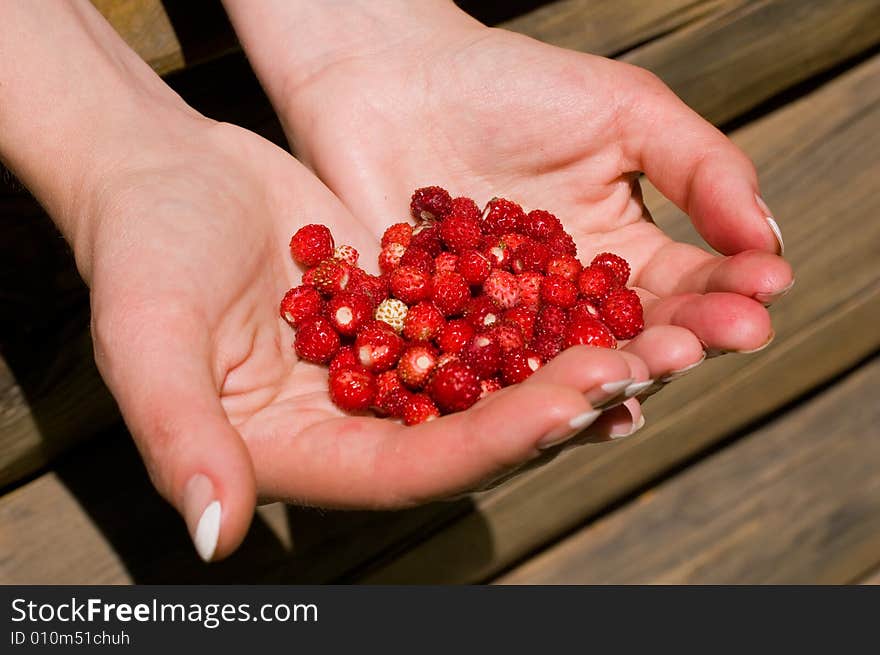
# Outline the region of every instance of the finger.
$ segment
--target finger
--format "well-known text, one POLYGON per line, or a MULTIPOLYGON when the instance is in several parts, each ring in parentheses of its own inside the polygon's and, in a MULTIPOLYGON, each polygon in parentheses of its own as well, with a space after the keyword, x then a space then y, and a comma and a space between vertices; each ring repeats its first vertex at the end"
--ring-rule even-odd
POLYGON ((646 325, 673 325, 688 329, 702 342, 703 348, 743 353, 754 352, 768 346, 773 337, 769 314, 764 306, 756 301, 738 294, 728 293, 709 293, 704 295, 688 294, 659 298, 642 296, 646 325))
POLYGON ((183 516, 198 553, 206 561, 220 559, 234 551, 246 534, 255 505, 255 482, 248 452, 239 434, 230 424, 219 401, 219 394, 210 369, 209 346, 203 330, 191 319, 181 317, 157 319, 141 315, 97 319, 94 327, 96 360, 117 401, 156 488, 183 516))
MULTIPOLYGON (((705 354, 699 339, 688 329, 674 325, 654 325, 647 328, 623 347, 625 351, 634 355, 648 367, 648 374, 643 379, 660 380, 703 361, 705 354)), ((635 395, 640 394, 649 385, 645 385, 637 390, 635 395)))
POLYGON ((722 133, 692 110, 661 82, 645 71, 635 68, 636 73, 644 83, 633 87, 626 116, 624 139, 625 155, 634 170, 642 170, 658 189, 690 216, 696 228, 709 244, 723 254, 732 254, 745 250, 753 249, 782 254, 783 245, 777 226, 760 197, 756 172, 751 160, 722 133))
POLYGON ((530 379, 533 382, 570 386, 581 390, 594 409, 606 409, 638 393, 642 389, 641 382, 647 380, 648 368, 636 355, 616 350, 595 348, 587 346, 575 346, 564 351, 550 362, 536 371, 530 379))
POLYGON ((618 440, 631 436, 640 430, 647 422, 642 412, 640 402, 635 398, 631 398, 621 405, 603 414, 603 416, 575 438, 563 445, 568 449, 591 443, 599 443, 618 440))
POLYGON ((692 293, 725 292, 737 293, 754 299, 764 304, 769 304, 780 298, 792 288, 794 279, 790 264, 779 256, 757 250, 751 250, 725 257, 713 255, 692 245, 676 242, 671 242, 656 252, 639 273, 635 284, 661 297, 677 294, 692 293))

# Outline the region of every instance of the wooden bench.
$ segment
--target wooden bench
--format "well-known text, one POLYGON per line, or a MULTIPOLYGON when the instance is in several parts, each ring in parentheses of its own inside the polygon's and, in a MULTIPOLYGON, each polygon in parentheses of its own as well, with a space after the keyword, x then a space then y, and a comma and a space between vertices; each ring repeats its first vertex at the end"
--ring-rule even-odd
MULTIPOLYGON (((615 56, 652 69, 704 116, 727 129, 757 163, 765 196, 780 221, 799 284, 773 311, 778 336, 772 348, 758 355, 714 359, 646 404, 648 427, 631 441, 582 447, 539 470, 472 499, 392 513, 331 512, 276 506, 262 508, 245 545, 229 562, 200 567, 177 516, 152 490, 113 404, 91 362, 87 298, 65 247, 37 206, 20 192, 0 193, 5 257, 0 258, 3 316, 0 351, 0 582, 477 582, 628 582, 855 581, 880 566, 879 450, 876 396, 880 301, 880 200, 875 192, 880 171, 880 0, 763 1, 685 0, 645 3, 634 0, 557 0, 507 22, 505 26, 563 46, 615 56), (44 307, 46 296, 58 299, 55 308, 44 307)), ((219 13, 196 31, 179 2, 101 0, 97 4, 123 36, 195 106, 213 117, 232 120, 282 143, 280 128, 219 13)), ((658 223, 679 239, 699 243, 685 216, 648 187, 645 198, 658 223)))

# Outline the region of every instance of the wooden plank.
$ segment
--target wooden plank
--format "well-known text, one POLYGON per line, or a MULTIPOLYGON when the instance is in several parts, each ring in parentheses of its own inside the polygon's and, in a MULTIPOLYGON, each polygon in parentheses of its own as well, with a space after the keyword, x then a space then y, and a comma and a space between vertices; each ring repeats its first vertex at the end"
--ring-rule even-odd
POLYGON ((876 568, 871 575, 860 580, 859 584, 868 585, 880 585, 880 568, 876 568))
POLYGON ((876 358, 839 383, 722 452, 703 461, 594 524, 588 526, 500 578, 501 584, 846 584, 880 559, 880 403, 870 402, 880 384, 880 358, 876 358))
POLYGON ((154 492, 136 451, 125 431, 113 431, 81 448, 51 471, 0 497, 0 584, 254 583, 321 582, 331 580, 379 552, 389 549, 405 534, 418 534, 418 527, 431 519, 451 518, 469 507, 468 500, 448 504, 441 508, 418 508, 403 512, 334 512, 277 505, 260 508, 243 547, 227 560, 207 567, 198 560, 179 515, 154 492))
POLYGON ((181 69, 185 64, 183 51, 161 0, 91 0, 93 4, 131 47, 160 75, 181 69))
POLYGON ((561 47, 610 56, 675 30, 690 22, 733 4, 732 0, 665 0, 661 2, 645 2, 641 0, 559 0, 545 5, 526 14, 503 23, 503 27, 561 47))
MULTIPOLYGON (((870 327, 880 322, 880 272, 873 263, 880 254, 879 200, 872 187, 880 167, 880 139, 875 128, 880 117, 880 57, 876 57, 816 93, 738 132, 734 138, 755 158, 767 182, 765 196, 782 224, 787 250, 797 273, 798 285, 775 312, 776 343, 758 356, 730 356, 709 362, 650 401, 646 407, 648 426, 635 439, 579 448, 550 465, 477 498, 475 510, 395 560, 376 567, 362 578, 369 582, 469 582, 487 578, 573 527, 659 474, 852 365, 879 346, 878 332, 870 327)), ((693 232, 682 215, 668 204, 652 205, 659 223, 674 233, 692 237, 693 232)))
POLYGON ((683 100, 713 123, 722 124, 757 106, 782 91, 840 63, 880 43, 880 0, 826 0, 807 2, 800 0, 763 0, 758 2, 737 3, 725 11, 716 12, 666 37, 647 44, 624 57, 625 61, 648 68, 658 74, 683 100))

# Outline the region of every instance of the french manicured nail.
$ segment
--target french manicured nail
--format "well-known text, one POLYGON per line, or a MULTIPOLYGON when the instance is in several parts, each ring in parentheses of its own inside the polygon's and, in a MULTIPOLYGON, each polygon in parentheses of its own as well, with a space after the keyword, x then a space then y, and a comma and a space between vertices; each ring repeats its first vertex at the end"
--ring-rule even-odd
POLYGON ((586 392, 585 397, 595 409, 606 409, 619 400, 621 403, 624 399, 624 393, 627 387, 633 382, 632 378, 605 383, 586 392))
POLYGON ((687 374, 704 362, 708 355, 709 351, 704 351, 703 356, 697 361, 692 364, 681 369, 675 370, 660 378, 660 382, 664 383, 664 384, 680 378, 687 374))
POLYGON ((775 337, 775 331, 771 331, 769 336, 765 343, 758 347, 754 349, 748 350, 740 350, 736 352, 740 354, 750 354, 758 352, 766 348, 771 344, 775 337))
POLYGON ((784 254, 784 241, 778 224, 772 216, 772 213, 767 205, 759 195, 756 195, 756 201, 765 215, 765 219, 774 235, 778 243, 778 249, 780 255, 784 254))
POLYGON ((540 449, 546 449, 564 442, 573 437, 585 428, 593 423, 601 414, 601 410, 594 409, 578 415, 569 420, 566 425, 561 426, 544 437, 536 446, 540 449))
POLYGON ((792 289, 795 284, 794 278, 787 286, 775 292, 769 293, 758 293, 754 295, 754 299, 766 306, 770 305, 777 301, 788 293, 792 289))
POLYGON ((644 415, 641 415, 638 420, 630 426, 612 429, 609 435, 612 439, 621 439, 630 436, 645 426, 645 419, 644 415))
POLYGON ((624 396, 628 399, 639 395, 654 385, 654 380, 649 379, 641 382, 634 382, 627 387, 624 392, 624 396))
POLYGON ((183 506, 183 514, 196 549, 200 557, 206 562, 212 559, 217 545, 222 515, 222 507, 220 501, 214 498, 214 488, 210 478, 200 473, 195 475, 188 481, 184 491, 183 506))

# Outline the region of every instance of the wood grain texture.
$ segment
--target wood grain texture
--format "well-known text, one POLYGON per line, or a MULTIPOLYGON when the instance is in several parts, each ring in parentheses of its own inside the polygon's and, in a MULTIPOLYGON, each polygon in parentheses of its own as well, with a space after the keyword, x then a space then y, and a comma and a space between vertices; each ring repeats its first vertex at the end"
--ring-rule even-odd
POLYGON ((615 54, 670 32, 697 19, 734 4, 731 0, 665 0, 661 2, 645 2, 641 0, 560 0, 545 5, 526 14, 503 23, 503 27, 561 47, 608 56, 615 54))
POLYGON ((707 459, 634 500, 624 508, 569 537, 498 580, 508 584, 846 584, 880 560, 880 403, 871 401, 880 382, 880 358, 876 358, 828 390, 718 454, 707 459))
MULTIPOLYGON (((776 210, 799 283, 775 311, 776 343, 759 355, 726 357, 710 361, 648 402, 645 409, 648 425, 640 435, 620 443, 586 446, 561 457, 550 465, 476 499, 477 509, 396 559, 367 572, 363 580, 376 583, 415 582, 469 582, 487 578, 574 527, 660 473, 812 388, 878 348, 880 333, 870 327, 880 322, 880 271, 874 263, 880 255, 880 201, 873 189, 880 167, 880 56, 800 101, 738 132, 734 137, 756 161, 765 181, 766 199, 776 210), (490 534, 491 554, 474 548, 474 540, 490 534)), ((659 223, 681 239, 695 240, 694 232, 680 212, 651 193, 645 195, 659 223)))
POLYGON ((792 86, 880 43, 880 0, 763 0, 755 2, 736 3, 720 11, 714 12, 676 32, 651 42, 625 56, 623 60, 653 70, 689 105, 713 123, 720 124, 729 121, 792 86))
POLYGON ((182 48, 161 0, 91 0, 93 5, 98 9, 134 51, 138 53, 158 74, 165 74, 183 68, 185 62, 182 48))
POLYGON ((880 568, 877 568, 873 573, 859 581, 859 584, 870 585, 880 585, 880 568))

